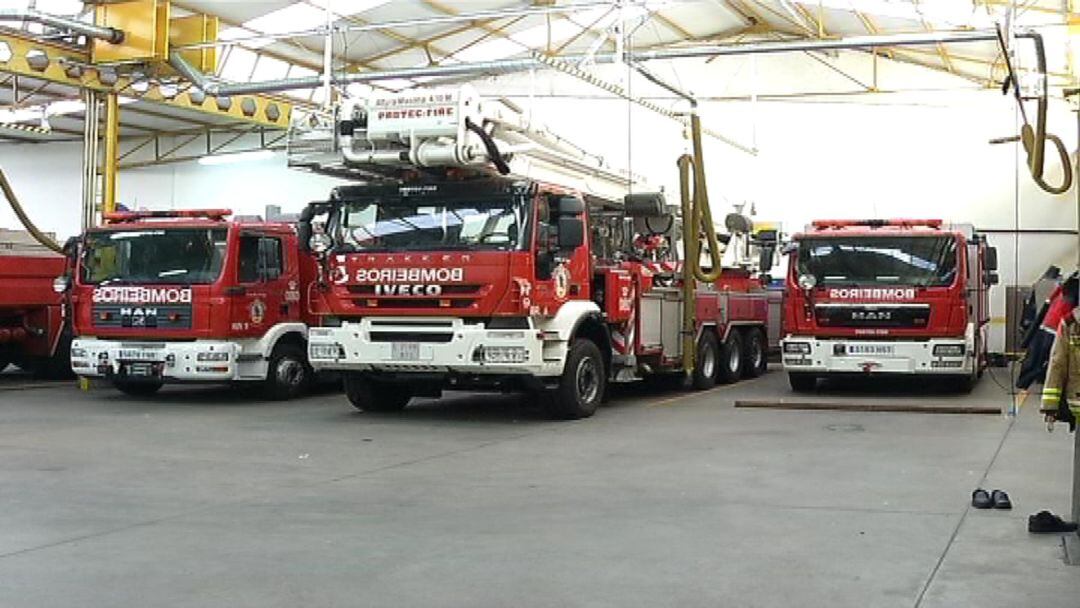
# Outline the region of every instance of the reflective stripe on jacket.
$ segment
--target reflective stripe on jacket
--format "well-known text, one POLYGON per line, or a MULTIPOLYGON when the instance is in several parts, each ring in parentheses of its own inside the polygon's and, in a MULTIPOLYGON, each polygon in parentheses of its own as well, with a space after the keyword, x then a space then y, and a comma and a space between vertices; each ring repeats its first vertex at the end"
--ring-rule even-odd
POLYGON ((1069 408, 1075 415, 1080 415, 1080 324, 1074 315, 1068 315, 1059 325, 1051 352, 1042 395, 1042 411, 1056 411, 1063 397, 1065 398, 1069 408))

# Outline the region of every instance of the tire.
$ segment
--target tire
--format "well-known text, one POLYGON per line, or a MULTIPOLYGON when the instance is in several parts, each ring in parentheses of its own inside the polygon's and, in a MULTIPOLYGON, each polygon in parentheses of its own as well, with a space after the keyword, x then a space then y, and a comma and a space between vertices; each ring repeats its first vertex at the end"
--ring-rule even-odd
POLYGON ((359 373, 346 373, 344 377, 344 390, 348 399, 355 409, 366 412, 397 412, 403 410, 408 404, 412 396, 405 388, 371 380, 359 373))
POLYGON ((746 345, 743 364, 743 372, 745 377, 750 378, 755 378, 761 376, 767 371, 768 361, 767 346, 764 331, 754 328, 747 331, 746 336, 746 345))
POLYGON ((126 395, 134 397, 149 397, 154 395, 162 388, 163 383, 158 381, 140 382, 136 382, 120 380, 114 380, 113 384, 115 388, 126 395))
POLYGON ((742 377, 743 371, 744 354, 741 334, 736 330, 732 329, 720 349, 720 355, 718 369, 718 379, 721 383, 728 384, 736 382, 742 377))
POLYGON ((713 388, 716 382, 719 364, 719 346, 715 333, 709 328, 705 328, 698 341, 692 376, 692 386, 697 390, 707 390, 713 388))
POLYGON ((788 375, 789 382, 792 389, 796 392, 809 392, 815 390, 817 383, 817 377, 811 374, 790 372, 788 375))
POLYGON ((968 394, 972 392, 980 379, 978 372, 974 372, 971 374, 958 377, 951 380, 951 386, 955 392, 962 394, 968 394))
POLYGON ((305 393, 311 384, 314 373, 307 360, 303 347, 298 344, 277 344, 271 355, 263 388, 266 397, 273 400, 286 400, 295 398, 305 393))
POLYGON ((582 419, 592 416, 601 402, 606 389, 607 376, 601 352, 594 342, 586 339, 576 339, 571 344, 558 386, 547 401, 547 412, 554 418, 566 420, 582 419))

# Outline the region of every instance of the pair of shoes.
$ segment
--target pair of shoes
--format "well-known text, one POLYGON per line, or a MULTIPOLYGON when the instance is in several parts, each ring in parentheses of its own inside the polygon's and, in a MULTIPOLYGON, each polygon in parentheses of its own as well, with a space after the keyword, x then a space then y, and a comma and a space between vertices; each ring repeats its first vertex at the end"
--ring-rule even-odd
POLYGON ((1002 510, 1008 510, 1012 508, 1011 502, 1007 493, 1001 490, 994 489, 991 494, 981 488, 977 488, 972 494, 972 506, 977 509, 988 509, 992 508, 1002 510))
POLYGON ((1028 532, 1037 534, 1060 533, 1075 532, 1078 528, 1077 523, 1064 521, 1058 516, 1044 510, 1036 514, 1029 516, 1028 523, 1028 532))

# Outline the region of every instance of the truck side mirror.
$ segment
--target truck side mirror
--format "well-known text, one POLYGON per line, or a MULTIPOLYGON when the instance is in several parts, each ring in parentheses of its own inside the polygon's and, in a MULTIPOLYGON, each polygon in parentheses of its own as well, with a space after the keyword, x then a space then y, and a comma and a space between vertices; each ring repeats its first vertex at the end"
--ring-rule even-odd
POLYGON ((579 215, 585 211, 584 204, 581 199, 574 197, 560 197, 558 200, 558 214, 561 216, 574 216, 579 215))
POLYGON ((759 251, 759 268, 760 272, 765 273, 774 266, 775 247, 772 245, 767 246, 762 246, 759 251))
POLYGON ((558 241, 559 249, 563 251, 571 251, 576 249, 584 244, 584 223, 580 217, 567 217, 563 216, 558 219, 558 241))
POLYGON ((998 270, 998 260, 997 249, 994 247, 987 247, 985 255, 985 266, 988 271, 994 271, 998 270))
POLYGON ((988 272, 986 276, 986 284, 991 286, 999 284, 1000 280, 999 275, 995 272, 988 272))

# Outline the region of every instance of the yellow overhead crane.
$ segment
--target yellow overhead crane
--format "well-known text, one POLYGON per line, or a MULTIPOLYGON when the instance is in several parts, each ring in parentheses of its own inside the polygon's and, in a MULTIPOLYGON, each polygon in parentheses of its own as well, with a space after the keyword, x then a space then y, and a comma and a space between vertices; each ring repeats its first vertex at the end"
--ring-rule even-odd
MULTIPOLYGON (((106 213, 115 210, 118 155, 120 95, 268 128, 288 129, 293 105, 285 98, 257 94, 214 97, 194 87, 176 74, 168 64, 171 48, 216 41, 218 33, 218 17, 200 14, 173 17, 169 0, 124 0, 99 4, 95 8, 93 24, 81 24, 89 28, 104 31, 105 35, 86 36, 90 43, 85 47, 52 40, 42 40, 24 32, 0 31, 0 72, 73 87, 90 93, 105 105, 102 211, 106 213)), ((217 60, 217 47, 209 47, 180 51, 184 59, 204 73, 214 73, 217 60)), ((58 29, 66 29, 65 24, 78 28, 81 23, 29 10, 29 18, 58 29)))

